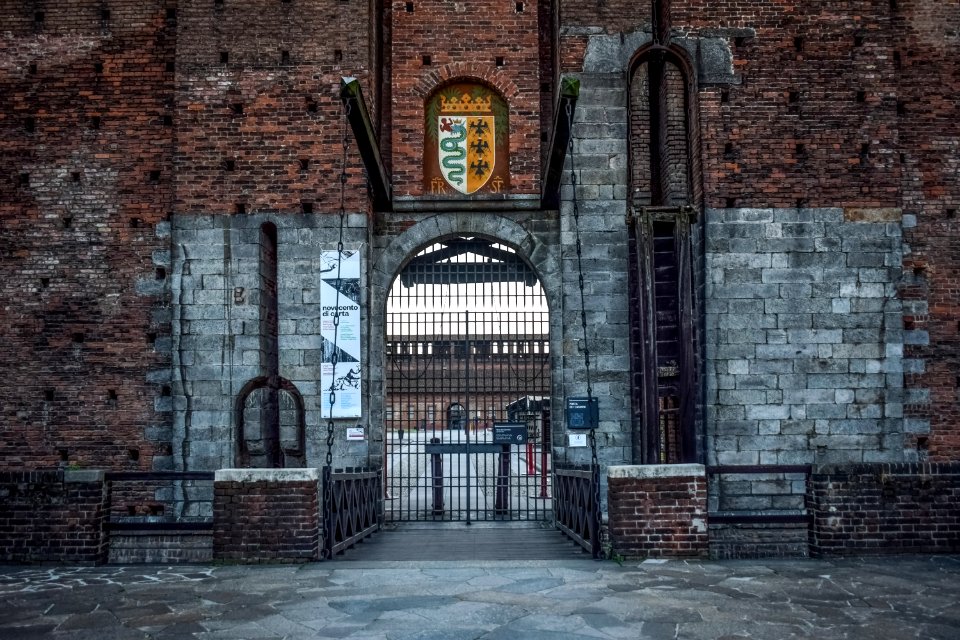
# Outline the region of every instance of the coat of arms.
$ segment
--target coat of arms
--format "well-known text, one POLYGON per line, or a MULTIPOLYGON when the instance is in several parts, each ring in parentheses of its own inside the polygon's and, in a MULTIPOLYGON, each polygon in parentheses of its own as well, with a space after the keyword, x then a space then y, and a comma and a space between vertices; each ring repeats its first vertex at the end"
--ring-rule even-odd
POLYGON ((480 85, 455 85, 437 93, 428 104, 425 185, 432 194, 447 194, 452 190, 464 195, 471 195, 485 188, 492 193, 502 193, 508 177, 506 121, 506 105, 496 94, 480 85))

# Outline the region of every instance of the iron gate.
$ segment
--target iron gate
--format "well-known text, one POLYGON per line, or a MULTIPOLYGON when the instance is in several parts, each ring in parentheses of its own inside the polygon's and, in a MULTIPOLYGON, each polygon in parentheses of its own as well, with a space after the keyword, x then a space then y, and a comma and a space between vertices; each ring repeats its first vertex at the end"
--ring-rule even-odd
POLYGON ((534 272, 510 248, 477 238, 452 238, 430 246, 415 257, 395 280, 387 304, 385 439, 385 517, 394 520, 440 520, 549 519, 551 514, 551 482, 549 324, 546 299, 534 272), (526 424, 527 442, 501 445, 493 440, 495 423, 526 424))

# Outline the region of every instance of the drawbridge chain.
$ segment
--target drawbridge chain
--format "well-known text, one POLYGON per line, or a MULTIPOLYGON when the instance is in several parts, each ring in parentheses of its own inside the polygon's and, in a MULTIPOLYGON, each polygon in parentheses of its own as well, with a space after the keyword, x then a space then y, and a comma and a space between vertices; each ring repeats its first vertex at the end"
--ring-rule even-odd
MULTIPOLYGON (((569 146, 570 170, 572 189, 572 202, 576 247, 581 326, 583 335, 583 348, 587 389, 588 405, 594 401, 592 390, 590 353, 587 327, 582 259, 582 246, 579 223, 579 209, 577 195, 577 177, 574 159, 573 110, 569 101, 566 105, 566 112, 568 129, 571 133, 569 139, 569 146)), ((592 421, 588 436, 591 453, 591 464, 594 506, 593 513, 594 518, 593 527, 598 537, 601 529, 601 500, 599 474, 600 468, 597 454, 596 433, 596 424, 592 421)), ((594 549, 594 555, 599 555, 599 549, 594 549)))

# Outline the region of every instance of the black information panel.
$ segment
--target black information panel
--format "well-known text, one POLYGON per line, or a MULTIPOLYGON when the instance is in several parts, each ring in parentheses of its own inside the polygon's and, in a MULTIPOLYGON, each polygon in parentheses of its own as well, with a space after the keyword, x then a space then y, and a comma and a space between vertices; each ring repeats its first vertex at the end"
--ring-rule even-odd
POLYGON ((568 397, 566 400, 567 424, 567 429, 596 429, 599 421, 597 397, 568 397))
POLYGON ((526 444, 528 439, 528 432, 527 425, 523 423, 499 423, 495 422, 493 426, 493 444, 511 444, 513 445, 526 444))

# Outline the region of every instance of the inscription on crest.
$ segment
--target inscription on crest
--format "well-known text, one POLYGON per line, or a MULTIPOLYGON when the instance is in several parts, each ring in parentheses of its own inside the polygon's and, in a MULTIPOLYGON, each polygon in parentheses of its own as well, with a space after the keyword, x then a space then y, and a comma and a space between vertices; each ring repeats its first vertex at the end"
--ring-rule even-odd
POLYGON ((425 131, 424 187, 427 192, 434 195, 471 195, 481 193, 503 193, 509 189, 509 175, 508 112, 506 104, 496 93, 483 85, 462 83, 448 86, 438 91, 427 101, 425 131))

